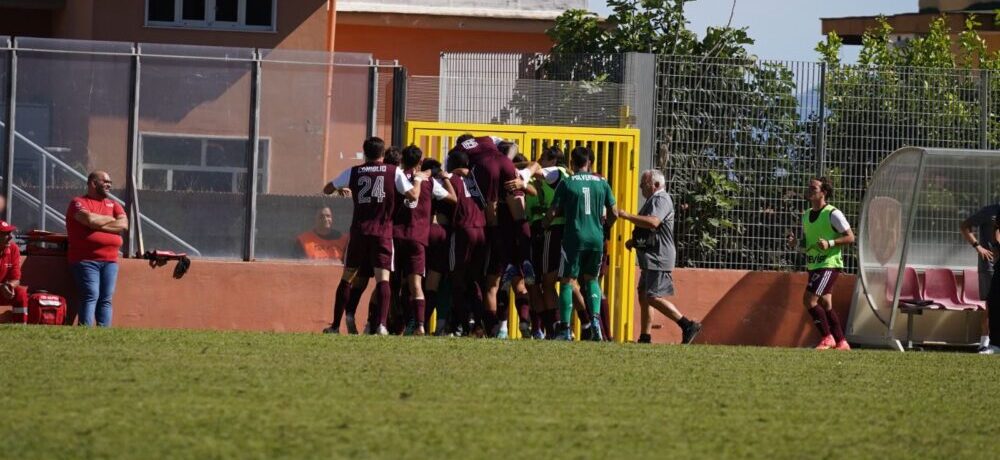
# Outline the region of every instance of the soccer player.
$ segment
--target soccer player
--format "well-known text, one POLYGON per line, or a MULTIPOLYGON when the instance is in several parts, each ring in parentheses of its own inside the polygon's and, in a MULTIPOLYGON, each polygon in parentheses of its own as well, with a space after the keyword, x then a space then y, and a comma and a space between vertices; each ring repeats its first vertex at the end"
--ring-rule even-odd
MULTIPOLYGON (((424 320, 426 304, 423 289, 423 279, 426 274, 427 249, 432 217, 432 199, 436 201, 444 200, 454 202, 456 198, 450 182, 444 185, 433 178, 420 183, 421 190, 419 200, 404 200, 402 206, 398 206, 394 218, 393 240, 395 247, 395 257, 409 293, 407 301, 409 315, 415 322, 412 329, 408 328, 407 333, 420 336, 424 334, 424 320)), ((410 145, 402 150, 402 162, 403 172, 407 179, 413 178, 422 159, 423 154, 420 148, 414 145, 410 145)))
MULTIPOLYGON (((488 333, 498 326, 497 311, 497 297, 501 282, 501 278, 511 257, 509 240, 512 235, 530 244, 530 236, 524 216, 523 192, 517 191, 508 194, 504 188, 504 183, 518 178, 517 172, 510 158, 500 152, 492 138, 487 136, 464 140, 459 147, 468 154, 472 175, 482 196, 485 206, 487 255, 484 300, 483 325, 488 333), (499 206, 504 202, 508 206, 499 206)), ((521 264, 526 282, 534 282, 534 272, 529 261, 515 261, 521 264)))
POLYGON ((463 327, 467 326, 471 311, 476 310, 473 297, 480 291, 478 287, 483 280, 483 271, 487 250, 485 232, 486 219, 484 211, 480 206, 481 194, 474 179, 468 175, 469 162, 468 153, 457 147, 450 152, 446 161, 446 167, 452 175, 450 179, 456 194, 457 200, 451 219, 453 230, 451 237, 449 255, 453 296, 451 317, 448 329, 460 335, 463 327))
POLYGON ((554 218, 561 216, 565 218, 565 232, 563 236, 560 275, 560 290, 561 316, 557 339, 572 340, 572 334, 569 326, 573 309, 573 285, 578 282, 591 313, 592 340, 603 341, 599 319, 602 293, 597 279, 600 273, 603 255, 604 215, 609 226, 613 224, 617 216, 615 199, 608 182, 590 172, 592 153, 588 147, 578 146, 572 151, 570 165, 574 174, 562 180, 555 190, 551 207, 545 222, 550 225, 554 218))
MULTIPOLYGON (((455 201, 435 200, 432 204, 432 220, 428 236, 427 257, 427 273, 424 284, 424 292, 426 300, 426 308, 424 316, 424 323, 429 324, 431 316, 435 310, 439 311, 438 332, 443 333, 444 329, 440 326, 447 324, 447 311, 441 309, 440 300, 448 300, 450 306, 450 297, 439 297, 438 293, 440 289, 446 293, 451 292, 445 277, 450 271, 449 260, 450 236, 452 232, 451 220, 457 200, 450 174, 444 173, 440 175, 435 172, 443 169, 441 163, 434 159, 429 158, 422 160, 421 171, 430 171, 435 181, 438 181, 455 196, 455 201)), ((427 331, 428 335, 433 331, 427 331)))
MULTIPOLYGON (((339 333, 341 317, 351 300, 351 283, 359 272, 371 271, 376 279, 375 296, 380 313, 377 334, 388 335, 385 323, 390 305, 391 291, 389 284, 390 273, 393 268, 393 223, 392 218, 397 202, 397 193, 414 202, 419 200, 421 189, 420 183, 427 179, 428 175, 423 173, 414 173, 413 179, 417 186, 413 185, 399 168, 383 163, 385 148, 384 141, 376 136, 365 140, 363 147, 365 163, 349 168, 324 187, 324 193, 329 194, 339 193, 343 195, 350 193, 354 205, 350 236, 342 277, 337 289, 333 321, 330 327, 324 329, 324 333, 339 333)), ((348 332, 353 334, 358 331, 352 314, 347 317, 348 332)))
MULTIPOLYGON (((804 251, 807 257, 808 283, 803 299, 804 304, 823 338, 815 348, 822 350, 827 349, 850 350, 841 322, 832 305, 832 290, 840 271, 844 267, 842 253, 843 246, 855 243, 855 236, 844 214, 833 206, 827 203, 828 199, 833 197, 834 189, 829 179, 824 177, 810 179, 806 194, 811 206, 802 216, 802 223, 804 238, 804 251)), ((794 244, 794 237, 789 242, 794 244)))

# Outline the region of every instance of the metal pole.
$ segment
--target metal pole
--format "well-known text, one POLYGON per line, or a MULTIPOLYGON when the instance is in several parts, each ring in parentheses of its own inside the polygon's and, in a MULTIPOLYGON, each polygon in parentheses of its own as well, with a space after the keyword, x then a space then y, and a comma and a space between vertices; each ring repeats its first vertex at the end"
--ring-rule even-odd
POLYGON ((376 135, 377 112, 378 90, 378 68, 375 62, 372 60, 369 70, 368 81, 369 79, 368 104, 368 114, 366 126, 366 137, 372 137, 376 135))
POLYGON ((9 72, 6 119, 7 125, 5 150, 4 155, 3 175, 4 197, 8 200, 3 215, 4 220, 10 222, 12 217, 13 197, 13 169, 15 150, 16 121, 17 67, 17 43, 15 38, 14 47, 10 50, 9 65, 9 72))
POLYGON ((989 122, 990 100, 990 90, 989 86, 990 80, 989 70, 979 69, 980 81, 980 111, 979 124, 980 130, 979 148, 982 150, 989 150, 989 122))
POLYGON ((40 161, 39 178, 39 198, 40 204, 38 209, 39 225, 39 230, 46 231, 46 213, 47 191, 47 182, 48 168, 47 155, 41 155, 40 161))
POLYGON ((133 48, 130 69, 131 84, 129 100, 130 115, 128 125, 128 137, 129 141, 126 152, 126 176, 125 180, 127 191, 125 195, 126 208, 130 225, 127 237, 124 242, 126 258, 131 254, 141 258, 141 254, 136 253, 135 249, 141 246, 141 215, 138 211, 138 198, 137 181, 139 133, 138 132, 141 65, 140 58, 140 45, 136 44, 133 48))
POLYGON ((392 144, 399 148, 403 148, 404 138, 404 124, 406 115, 407 79, 407 72, 405 67, 397 67, 393 69, 393 97, 392 101, 393 105, 392 116, 392 144))
POLYGON ((826 76, 826 62, 820 63, 820 76, 819 119, 819 124, 817 138, 817 156, 818 160, 817 165, 817 175, 821 177, 825 176, 826 162, 825 128, 826 128, 825 112, 826 76))
POLYGON ((246 198, 246 209, 244 239, 244 261, 251 261, 255 259, 255 234, 256 227, 259 161, 260 104, 261 94, 261 60, 259 50, 255 50, 251 73, 251 85, 249 131, 250 147, 248 151, 247 161, 246 198))

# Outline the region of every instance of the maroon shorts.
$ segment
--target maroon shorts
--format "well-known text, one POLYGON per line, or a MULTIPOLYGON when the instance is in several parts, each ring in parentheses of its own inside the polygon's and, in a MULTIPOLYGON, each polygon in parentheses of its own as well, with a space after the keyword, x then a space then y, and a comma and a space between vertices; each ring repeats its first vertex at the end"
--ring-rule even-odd
POLYGON ((367 235, 352 235, 349 242, 345 259, 345 266, 349 268, 357 268, 359 274, 373 273, 373 269, 393 270, 393 239, 367 235))
POLYGON ((563 236, 563 225, 554 225, 543 231, 540 226, 533 226, 532 231, 532 263, 535 269, 538 274, 557 273, 558 271, 561 259, 561 247, 563 236))
POLYGON ((833 287, 839 275, 839 271, 835 269, 824 268, 808 271, 809 280, 807 286, 807 292, 812 293, 818 296, 823 296, 832 293, 833 287))
POLYGON ((510 230, 504 230, 503 227, 485 227, 486 249, 486 253, 484 267, 484 274, 488 276, 490 275, 501 276, 512 259, 511 246, 506 240, 514 237, 510 230))
POLYGON ((451 271, 455 271, 476 276, 481 274, 486 252, 486 241, 484 228, 478 227, 456 227, 451 236, 449 255, 449 259, 451 271))
POLYGON ((394 239, 395 251, 395 262, 394 260, 395 269, 404 275, 415 274, 425 276, 426 272, 426 247, 422 244, 416 241, 405 239, 394 239))
POLYGON ((426 270, 441 273, 446 273, 450 271, 449 260, 449 255, 450 243, 448 233, 446 229, 440 225, 436 224, 432 224, 430 228, 428 242, 426 258, 426 270))

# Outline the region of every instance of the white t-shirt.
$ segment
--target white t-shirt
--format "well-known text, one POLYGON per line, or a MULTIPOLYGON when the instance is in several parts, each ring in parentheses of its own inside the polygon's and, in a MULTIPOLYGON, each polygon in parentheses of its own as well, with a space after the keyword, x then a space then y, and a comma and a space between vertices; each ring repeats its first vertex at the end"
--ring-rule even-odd
POLYGON ((439 179, 433 177, 432 182, 433 182, 432 191, 433 198, 436 200, 441 200, 448 197, 448 191, 442 185, 439 179))
MULTIPOLYGON (((395 184, 396 188, 399 193, 406 193, 412 189, 413 185, 406 177, 401 168, 396 167, 395 180, 395 184)), ((330 182, 331 184, 338 189, 348 187, 350 179, 352 168, 348 168, 330 182)), ((447 196, 447 192, 445 190, 445 196, 447 196)))
POLYGON ((842 234, 846 232, 851 229, 847 219, 844 215, 839 209, 836 209, 831 213, 830 218, 831 224, 837 232, 842 234))
POLYGON ((543 168, 538 171, 543 175, 546 182, 551 185, 559 181, 562 174, 559 166, 552 166, 550 167, 543 168))

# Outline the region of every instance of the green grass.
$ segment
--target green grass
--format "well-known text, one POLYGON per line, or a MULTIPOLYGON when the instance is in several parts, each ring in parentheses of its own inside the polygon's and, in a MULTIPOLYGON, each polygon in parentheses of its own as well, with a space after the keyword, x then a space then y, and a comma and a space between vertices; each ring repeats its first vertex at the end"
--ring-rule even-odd
POLYGON ((144 458, 402 457, 615 458, 807 458, 990 457, 997 452, 999 399, 995 395, 1000 362, 996 357, 947 353, 844 352, 732 347, 533 342, 460 339, 341 337, 301 334, 170 331, 0 326, 0 457, 11 459, 121 457, 144 458))

